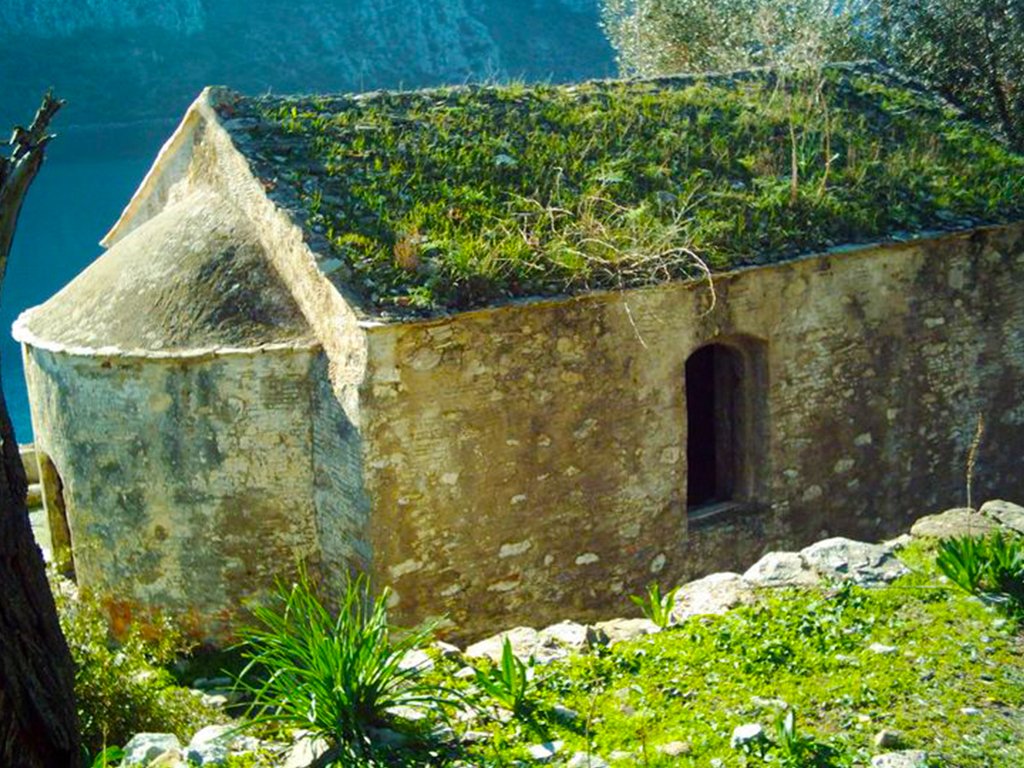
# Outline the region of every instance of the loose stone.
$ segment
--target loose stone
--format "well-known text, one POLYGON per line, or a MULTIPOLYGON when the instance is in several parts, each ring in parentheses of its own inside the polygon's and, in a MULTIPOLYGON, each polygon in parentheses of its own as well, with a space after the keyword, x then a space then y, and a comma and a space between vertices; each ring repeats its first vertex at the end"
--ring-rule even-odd
POLYGON ((174 734, 160 733, 138 733, 124 747, 125 755, 123 759, 123 766, 145 765, 151 762, 161 755, 170 750, 180 750, 181 745, 178 739, 174 734))
POLYGON ((734 730, 730 739, 730 746, 735 749, 759 741, 765 738, 765 733, 763 728, 760 724, 754 723, 738 725, 734 730))
POLYGON ((900 731, 892 729, 883 729, 875 735, 874 740, 875 747, 890 749, 898 747, 902 741, 903 737, 900 731))

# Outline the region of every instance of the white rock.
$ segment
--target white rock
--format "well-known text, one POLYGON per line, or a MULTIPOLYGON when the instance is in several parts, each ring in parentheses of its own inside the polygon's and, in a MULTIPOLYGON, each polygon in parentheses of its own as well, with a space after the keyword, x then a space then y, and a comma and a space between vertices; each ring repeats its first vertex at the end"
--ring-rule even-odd
POLYGON ((902 732, 892 729, 883 729, 874 736, 873 742, 877 748, 890 749, 899 746, 903 739, 902 732))
POLYGON ((897 647, 875 642, 871 644, 868 649, 870 651, 876 654, 883 655, 892 655, 898 652, 898 648, 897 647))
POLYGON ((692 752, 692 747, 686 742, 677 740, 657 746, 657 751, 669 757, 677 757, 692 752))
POLYGON ((431 646, 436 649, 441 658, 446 659, 456 659, 462 656, 462 652, 459 647, 443 641, 435 641, 431 646))
POLYGON ((609 763, 597 755, 589 754, 585 752, 577 752, 566 762, 566 768, 609 768, 609 763))
POLYGON ((979 511, 981 515, 996 521, 1003 527, 1024 535, 1024 507, 1004 500, 993 500, 984 503, 979 511))
POLYGON ((499 662, 502 656, 504 640, 508 638, 514 654, 518 657, 525 660, 535 653, 540 642, 539 632, 535 629, 530 627, 518 627, 485 639, 471 645, 466 649, 465 654, 466 658, 488 658, 495 662, 499 662))
POLYGON ((670 624, 677 625, 694 616, 722 614, 733 608, 743 604, 751 604, 757 599, 753 585, 745 581, 738 573, 724 572, 710 575, 701 579, 683 585, 676 594, 674 606, 671 613, 670 624))
POLYGON ((632 640, 647 635, 658 633, 661 629, 653 622, 644 618, 620 618, 596 623, 593 628, 605 638, 605 643, 609 646, 613 646, 619 643, 632 640))
POLYGON ((545 645, 555 643, 576 650, 582 650, 590 644, 591 632, 587 626, 571 621, 563 621, 543 629, 539 634, 540 642, 545 645))
POLYGON ((413 670, 426 671, 434 668, 434 662, 431 656, 425 650, 419 649, 412 649, 404 654, 398 665, 400 670, 413 670))
POLYGON ((905 750, 903 751, 891 752, 878 755, 873 757, 871 761, 872 768, 927 768, 928 762, 928 757, 926 752, 917 750, 905 750))
POLYGON ((162 753, 148 763, 146 768, 190 768, 191 763, 185 759, 180 750, 176 749, 171 749, 162 753))
POLYGON ((872 586, 888 583, 910 571, 895 557, 892 548, 883 545, 860 542, 840 537, 835 537, 820 541, 800 551, 800 555, 808 566, 824 577, 848 579, 861 586, 872 586))
POLYGON ((199 766, 214 766, 223 765, 227 760, 234 737, 231 726, 225 725, 211 725, 203 728, 193 735, 185 751, 188 760, 199 766))
POLYGON ((988 517, 970 508, 953 508, 938 514, 925 516, 917 520, 911 528, 911 536, 919 538, 935 538, 940 539, 968 535, 985 535, 998 528, 998 524, 988 517))
POLYGON ((301 734, 288 750, 284 758, 283 768, 306 768, 330 748, 329 743, 325 740, 309 734, 301 734))
POLYGON ((776 587, 809 586, 819 583, 821 579, 817 573, 809 568, 798 553, 792 552, 773 552, 765 555, 746 571, 742 576, 745 581, 759 587, 776 587))
POLYGON ((231 702, 229 696, 222 694, 215 694, 201 693, 200 698, 203 705, 210 708, 218 709, 222 709, 228 706, 231 702))
POLYGON ((759 741, 765 738, 765 733, 763 728, 760 724, 754 723, 747 723, 735 727, 730 739, 730 746, 735 749, 754 742, 759 741))
POLYGON ((565 744, 560 740, 533 745, 527 748, 527 752, 531 759, 538 762, 546 762, 555 757, 565 744))
POLYGON ((386 708, 386 712, 392 717, 409 722, 416 722, 424 720, 427 716, 423 709, 406 705, 396 705, 386 708))
POLYGON ((160 733, 140 733, 133 736, 124 747, 125 755, 122 762, 123 766, 145 765, 169 750, 181 750, 181 745, 178 739, 174 734, 160 733))
POLYGON ((223 724, 215 725, 217 724, 204 727, 195 733, 189 743, 189 746, 200 746, 204 744, 216 742, 229 742, 236 737, 233 731, 233 726, 223 724))

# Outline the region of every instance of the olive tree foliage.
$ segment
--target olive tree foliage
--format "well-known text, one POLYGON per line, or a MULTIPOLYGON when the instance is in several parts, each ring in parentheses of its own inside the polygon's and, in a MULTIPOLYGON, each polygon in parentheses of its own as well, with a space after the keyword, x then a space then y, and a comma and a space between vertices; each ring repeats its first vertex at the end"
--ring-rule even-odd
POLYGON ((618 63, 623 74, 649 76, 674 73, 731 70, 764 65, 797 65, 822 61, 855 58, 862 52, 856 45, 861 39, 852 31, 860 22, 861 10, 859 5, 841 0, 603 0, 603 26, 617 52, 618 63))
POLYGON ((740 69, 755 66, 813 66, 828 61, 874 58, 926 82, 974 116, 999 129, 1017 149, 1024 150, 1024 0, 603 0, 603 27, 616 50, 622 74, 652 76, 681 72, 740 69))
POLYGON ((877 57, 925 80, 965 108, 974 116, 1000 129, 1018 151, 1024 151, 1024 0, 877 0, 885 34, 878 37, 884 44, 877 57))

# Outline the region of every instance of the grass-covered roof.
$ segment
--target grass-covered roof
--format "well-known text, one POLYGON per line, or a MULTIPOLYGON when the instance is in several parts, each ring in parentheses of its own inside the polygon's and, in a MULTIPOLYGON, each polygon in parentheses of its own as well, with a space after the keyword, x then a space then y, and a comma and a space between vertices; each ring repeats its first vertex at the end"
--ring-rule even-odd
POLYGON ((875 65, 833 65, 821 71, 781 74, 772 71, 637 81, 591 82, 573 86, 511 85, 336 96, 243 98, 221 108, 234 137, 273 196, 305 222, 310 238, 345 283, 376 311, 426 313, 471 307, 519 296, 562 294, 646 284, 698 275, 703 263, 713 271, 780 260, 832 246, 1024 218, 1024 159, 938 98, 875 65))

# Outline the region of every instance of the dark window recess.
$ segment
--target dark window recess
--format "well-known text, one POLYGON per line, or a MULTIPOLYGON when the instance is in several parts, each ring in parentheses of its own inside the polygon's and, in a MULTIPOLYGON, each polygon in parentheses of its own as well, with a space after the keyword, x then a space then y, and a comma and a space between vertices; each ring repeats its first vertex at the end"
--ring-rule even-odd
POLYGON ((730 500, 734 497, 735 483, 739 459, 737 442, 740 399, 738 391, 743 361, 737 351, 720 344, 711 344, 696 350, 685 363, 685 379, 687 410, 687 503, 690 508, 730 500))

